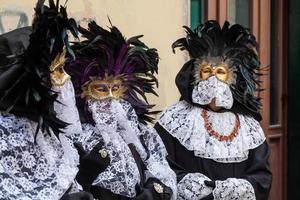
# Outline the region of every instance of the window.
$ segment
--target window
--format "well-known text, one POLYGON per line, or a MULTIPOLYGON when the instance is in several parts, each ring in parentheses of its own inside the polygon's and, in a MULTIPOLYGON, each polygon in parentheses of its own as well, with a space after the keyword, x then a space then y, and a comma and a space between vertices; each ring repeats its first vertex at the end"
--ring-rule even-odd
POLYGON ((228 21, 231 23, 237 23, 249 28, 250 24, 250 17, 249 13, 250 9, 249 3, 250 4, 249 0, 229 0, 227 1, 228 3, 227 7, 228 11, 228 21))
POLYGON ((190 22, 191 24, 191 28, 196 28, 199 23, 203 22, 204 18, 204 1, 202 0, 191 0, 191 7, 190 5, 191 13, 190 18, 191 18, 190 22))

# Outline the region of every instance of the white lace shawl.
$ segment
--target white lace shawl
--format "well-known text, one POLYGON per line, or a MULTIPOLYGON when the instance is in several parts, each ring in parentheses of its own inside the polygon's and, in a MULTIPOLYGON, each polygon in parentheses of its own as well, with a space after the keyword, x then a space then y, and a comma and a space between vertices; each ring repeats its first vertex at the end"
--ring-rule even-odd
MULTIPOLYGON (((220 141, 210 136, 204 126, 204 121, 201 115, 202 108, 191 105, 185 101, 181 101, 169 107, 168 107, 159 120, 159 124, 182 144, 187 149, 194 152, 194 155, 203 158, 212 159, 218 162, 228 163, 235 162, 240 162, 246 160, 248 157, 249 150, 257 147, 265 141, 265 137, 262 129, 258 121, 251 117, 239 115, 240 123, 240 128, 237 137, 231 141, 227 142, 220 141)), ((217 112, 208 111, 209 121, 212 123, 213 129, 224 135, 229 135, 235 124, 235 115, 230 112, 219 113, 217 112)))
POLYGON ((34 136, 37 124, 27 119, 17 117, 11 114, 0 113, 0 199, 42 200, 46 199, 53 200, 60 199, 62 196, 72 184, 78 170, 77 168, 78 160, 77 152, 71 147, 66 137, 60 135, 58 140, 53 134, 50 136, 44 133, 39 132, 36 139, 36 144, 34 141, 34 136))
POLYGON ((166 160, 167 153, 161 139, 153 128, 140 124, 133 108, 129 103, 121 100, 112 100, 110 101, 105 101, 89 102, 89 108, 96 123, 96 127, 89 124, 83 124, 83 133, 79 140, 83 145, 85 149, 90 151, 97 143, 102 142, 110 157, 111 162, 107 169, 98 176, 92 185, 97 185, 118 194, 129 197, 133 197, 136 196, 135 186, 140 183, 140 177, 138 169, 134 159, 128 146, 132 142, 147 167, 146 173, 147 177, 153 177, 157 178, 173 190, 173 198, 176 198, 176 176, 169 166, 166 160), (139 137, 143 137, 147 149, 144 148, 139 137))

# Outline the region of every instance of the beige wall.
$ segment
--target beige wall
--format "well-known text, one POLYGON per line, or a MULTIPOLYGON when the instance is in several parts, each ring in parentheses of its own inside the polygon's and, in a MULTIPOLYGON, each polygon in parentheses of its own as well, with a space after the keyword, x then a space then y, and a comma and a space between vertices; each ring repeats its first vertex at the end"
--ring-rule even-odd
MULTIPOLYGON (((173 54, 170 47, 172 42, 184 34, 182 26, 188 23, 189 19, 189 0, 69 0, 68 5, 68 9, 69 15, 74 17, 84 25, 88 19, 94 19, 100 24, 107 27, 109 24, 107 16, 109 16, 113 24, 123 32, 125 36, 130 37, 135 35, 144 34, 144 40, 148 46, 157 48, 161 59, 159 66, 159 98, 154 97, 150 97, 151 103, 157 104, 159 109, 163 109, 167 106, 177 101, 180 96, 174 82, 176 74, 183 64, 185 60, 185 55, 180 52, 173 54)), ((25 11, 30 23, 33 12, 33 8, 36 1, 32 0, 0 0, 0 12, 2 12, 2 21, 6 28, 6 30, 15 28, 18 21, 18 17, 4 15, 2 11, 9 10, 25 11)))

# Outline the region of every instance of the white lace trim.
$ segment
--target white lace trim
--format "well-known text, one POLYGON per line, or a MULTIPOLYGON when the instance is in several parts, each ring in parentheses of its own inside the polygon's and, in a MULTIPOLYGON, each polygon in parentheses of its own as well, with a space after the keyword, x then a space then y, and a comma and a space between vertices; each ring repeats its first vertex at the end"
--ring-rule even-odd
POLYGON ((69 124, 64 130, 65 135, 69 138, 72 139, 72 143, 78 141, 76 141, 80 136, 82 133, 82 128, 78 111, 76 104, 74 88, 72 83, 69 79, 63 86, 58 86, 52 89, 60 94, 58 95, 57 100, 58 102, 54 102, 54 109, 56 112, 59 119, 69 124))
POLYGON ((89 124, 83 124, 83 129, 86 139, 82 142, 84 149, 92 150, 94 146, 100 142, 102 142, 110 157, 110 164, 104 172, 100 173, 96 179, 94 180, 93 184, 109 190, 116 194, 123 195, 128 197, 132 197, 136 196, 135 186, 140 182, 140 178, 138 169, 134 159, 129 148, 125 142, 118 136, 112 132, 108 132, 100 131, 95 127, 89 124), (110 134, 114 134, 114 137, 110 137, 110 134))
POLYGON ((70 186, 75 178, 77 172, 78 158, 76 150, 71 147, 68 142, 66 137, 60 134, 60 142, 53 134, 50 136, 42 133, 38 133, 35 144, 34 139, 34 135, 37 124, 27 119, 13 116, 15 115, 0 113, 0 168, 0 199, 45 200, 43 199, 55 200, 60 199, 70 186))
MULTIPOLYGON (((237 137, 228 142, 218 140, 213 137, 211 137, 205 128, 203 119, 201 115, 202 108, 191 105, 184 101, 181 101, 166 109, 166 110, 159 119, 159 124, 182 144, 186 148, 191 151, 194 151, 195 156, 214 160, 218 162, 228 163, 235 162, 240 162, 246 160, 248 157, 249 150, 257 147, 265 141, 265 137, 262 129, 258 121, 251 117, 239 115, 240 123, 240 128, 237 137)), ((218 131, 220 134, 229 135, 235 124, 235 115, 230 112, 219 113, 210 111, 208 110, 209 120, 212 124, 214 130, 218 131)))
POLYGON ((216 100, 215 102, 217 107, 222 107, 228 109, 232 108, 233 102, 233 97, 229 85, 219 80, 214 76, 212 76, 206 80, 198 81, 196 85, 194 87, 192 94, 192 99, 193 103, 196 103, 201 105, 205 105, 210 104, 214 97, 216 100))
POLYGON ((247 180, 243 179, 231 178, 229 178, 224 181, 216 181, 216 187, 213 191, 213 195, 215 200, 234 200, 238 199, 245 200, 256 200, 254 188, 252 186, 247 180))
POLYGON ((205 185, 204 181, 206 180, 210 181, 210 179, 204 175, 200 173, 190 173, 186 175, 185 175, 181 181, 177 184, 178 190, 177 200, 198 200, 203 198, 212 193, 213 189, 212 188, 205 185))
POLYGON ((167 155, 167 151, 164 145, 162 140, 159 136, 154 128, 147 126, 143 124, 139 124, 139 126, 143 135, 143 138, 149 154, 149 159, 145 160, 145 164, 147 168, 146 172, 147 176, 147 178, 152 177, 159 179, 159 180, 167 186, 171 188, 173 193, 172 195, 172 199, 176 199, 177 191, 177 181, 175 172, 171 169, 166 159, 167 155))
POLYGON ((107 100, 105 101, 89 102, 89 108, 96 123, 95 127, 89 124, 83 124, 84 135, 79 139, 85 149, 90 150, 97 144, 102 141, 109 154, 111 162, 107 169, 98 176, 92 185, 97 185, 118 194, 129 197, 133 197, 136 196, 135 186, 140 182, 140 178, 138 169, 134 159, 128 146, 129 143, 133 144, 147 167, 146 173, 149 177, 153 177, 157 178, 172 189, 173 189, 174 199, 176 195, 176 176, 169 166, 165 158, 167 153, 163 143, 154 129, 141 124, 138 122, 137 117, 132 107, 128 102, 121 100, 107 100), (147 148, 146 150, 140 141, 140 137, 143 137, 147 148), (148 154, 149 154, 149 158, 147 159, 148 154))

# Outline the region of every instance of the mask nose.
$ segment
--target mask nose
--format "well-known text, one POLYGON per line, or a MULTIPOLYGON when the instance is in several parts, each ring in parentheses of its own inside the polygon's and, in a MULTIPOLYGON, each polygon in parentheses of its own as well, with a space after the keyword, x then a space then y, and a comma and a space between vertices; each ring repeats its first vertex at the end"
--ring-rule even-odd
POLYGON ((111 89, 109 89, 109 97, 112 98, 113 98, 113 95, 111 89))

